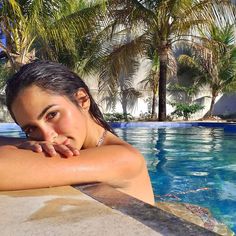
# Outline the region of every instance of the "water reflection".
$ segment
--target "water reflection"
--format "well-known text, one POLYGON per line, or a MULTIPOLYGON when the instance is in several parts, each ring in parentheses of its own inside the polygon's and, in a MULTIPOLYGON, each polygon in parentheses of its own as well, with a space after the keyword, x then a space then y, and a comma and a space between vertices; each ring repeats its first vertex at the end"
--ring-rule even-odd
POLYGON ((135 146, 142 152, 146 159, 153 186, 157 200, 186 202, 209 208, 215 217, 229 225, 231 229, 236 230, 236 215, 235 211, 236 207, 235 185, 236 181, 236 177, 235 173, 236 169, 236 133, 230 132, 224 132, 224 130, 219 128, 205 128, 195 127, 193 128, 169 128, 153 129, 145 128, 135 128, 123 130, 119 129, 119 135, 135 146))

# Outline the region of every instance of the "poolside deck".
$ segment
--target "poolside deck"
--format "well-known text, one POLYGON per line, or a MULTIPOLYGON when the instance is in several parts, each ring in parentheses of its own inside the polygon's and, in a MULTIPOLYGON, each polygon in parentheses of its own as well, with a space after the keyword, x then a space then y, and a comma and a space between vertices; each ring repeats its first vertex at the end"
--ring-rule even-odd
POLYGON ((1 236, 9 236, 48 235, 53 236, 68 235, 66 236, 83 234, 83 236, 107 236, 105 235, 121 236, 125 235, 134 236, 143 235, 141 236, 180 235, 217 235, 214 233, 204 229, 165 212, 157 208, 144 203, 104 185, 88 185, 84 186, 80 186, 76 189, 70 186, 41 189, 18 191, 12 191, 0 192, 0 228, 1 236))

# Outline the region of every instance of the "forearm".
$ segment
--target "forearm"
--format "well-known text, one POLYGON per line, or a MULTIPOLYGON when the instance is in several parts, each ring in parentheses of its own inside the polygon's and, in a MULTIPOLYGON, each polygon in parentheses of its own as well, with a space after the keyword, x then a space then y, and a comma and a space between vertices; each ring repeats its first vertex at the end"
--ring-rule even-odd
POLYGON ((132 157, 132 152, 128 152, 126 148, 115 145, 109 148, 109 146, 98 148, 82 150, 79 156, 75 156, 68 158, 63 158, 59 156, 51 157, 46 157, 44 153, 37 153, 27 150, 19 149, 13 146, 0 147, 0 190, 10 190, 36 188, 55 186, 70 185, 78 183, 104 182, 121 188, 140 171, 140 166, 144 162, 138 156, 132 157))
POLYGON ((78 178, 73 170, 74 167, 77 163, 77 158, 71 158, 67 159, 59 157, 45 157, 44 153, 35 153, 31 151, 19 149, 13 147, 0 147, 0 190, 11 190, 26 189, 37 188, 66 185, 75 184, 78 178))

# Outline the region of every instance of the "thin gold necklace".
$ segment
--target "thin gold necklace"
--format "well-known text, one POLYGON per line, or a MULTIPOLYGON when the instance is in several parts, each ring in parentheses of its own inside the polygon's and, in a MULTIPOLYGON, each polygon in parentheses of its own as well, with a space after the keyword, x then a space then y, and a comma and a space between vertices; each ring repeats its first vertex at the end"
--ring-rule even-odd
POLYGON ((105 129, 98 141, 96 145, 96 147, 98 147, 102 145, 104 141, 107 131, 106 129, 105 129))

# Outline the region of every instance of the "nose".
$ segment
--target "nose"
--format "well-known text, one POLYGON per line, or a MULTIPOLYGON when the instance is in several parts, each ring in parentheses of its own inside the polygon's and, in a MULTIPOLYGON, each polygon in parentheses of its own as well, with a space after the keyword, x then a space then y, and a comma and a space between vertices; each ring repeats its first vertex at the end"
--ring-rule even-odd
POLYGON ((49 126, 41 128, 41 133, 40 131, 41 135, 39 136, 41 136, 41 140, 50 142, 54 142, 58 135, 55 130, 51 127, 47 127, 49 126))

